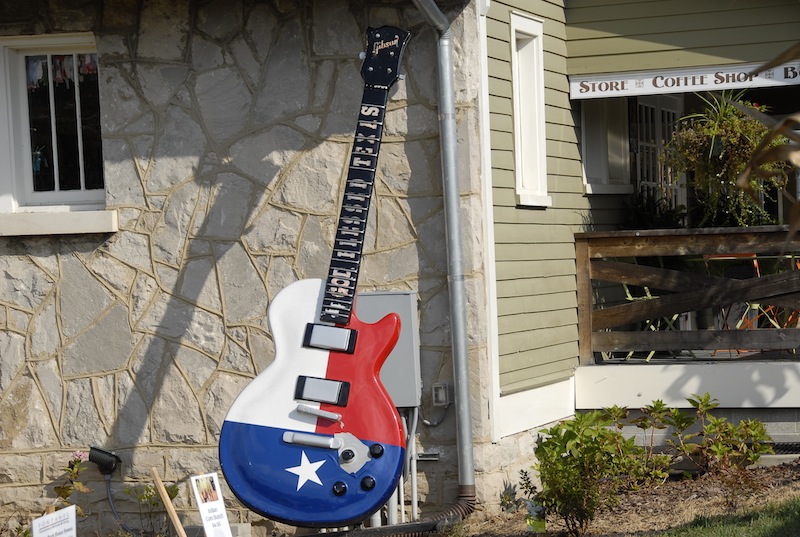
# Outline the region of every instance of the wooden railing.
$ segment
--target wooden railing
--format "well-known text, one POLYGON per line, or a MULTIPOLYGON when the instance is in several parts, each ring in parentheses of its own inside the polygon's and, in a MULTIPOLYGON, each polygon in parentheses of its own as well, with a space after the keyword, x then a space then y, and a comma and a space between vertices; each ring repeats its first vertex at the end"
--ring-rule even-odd
POLYGON ((800 348, 800 332, 797 321, 800 310, 800 271, 798 267, 800 236, 789 237, 786 227, 765 227, 594 232, 576 233, 576 258, 580 364, 594 364, 596 353, 708 351, 737 349, 792 350, 800 348), (782 312, 780 323, 771 318, 759 325, 770 329, 742 329, 739 322, 709 329, 682 329, 673 322, 678 315, 711 309, 718 315, 732 304, 754 304, 761 313, 782 312), (754 268, 752 276, 745 279, 716 274, 713 265, 723 259, 750 262, 754 268), (639 296, 609 306, 597 305, 597 296, 612 291, 614 287, 647 291, 639 296), (770 274, 759 271, 759 265, 773 268, 770 274))

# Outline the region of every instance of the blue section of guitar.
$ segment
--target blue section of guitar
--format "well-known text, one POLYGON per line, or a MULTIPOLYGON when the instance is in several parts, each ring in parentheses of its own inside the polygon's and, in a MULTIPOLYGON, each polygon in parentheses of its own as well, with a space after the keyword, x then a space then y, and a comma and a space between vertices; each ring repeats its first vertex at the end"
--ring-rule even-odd
MULTIPOLYGON (((405 451, 402 447, 383 444, 380 456, 372 457, 357 472, 349 473, 344 469, 337 449, 288 443, 283 440, 286 431, 283 429, 226 421, 222 430, 220 442, 228 447, 220 452, 220 460, 226 480, 239 499, 252 510, 275 520, 296 526, 319 527, 343 526, 358 523, 379 509, 394 492, 394 488, 370 480, 389 480, 394 484, 399 478, 403 464, 405 451), (263 502, 254 504, 261 497, 263 502)), ((367 439, 359 439, 366 447, 374 444, 367 439)), ((324 440, 331 437, 314 435, 324 440)))

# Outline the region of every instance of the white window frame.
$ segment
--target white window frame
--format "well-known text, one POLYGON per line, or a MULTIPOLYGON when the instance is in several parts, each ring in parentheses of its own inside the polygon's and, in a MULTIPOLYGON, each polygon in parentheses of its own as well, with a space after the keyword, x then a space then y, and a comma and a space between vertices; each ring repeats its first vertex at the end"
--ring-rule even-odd
POLYGON ((118 230, 116 210, 105 210, 106 189, 54 192, 33 192, 31 152, 24 55, 61 52, 69 53, 96 52, 93 34, 54 34, 43 36, 0 37, 0 236, 37 235, 114 232, 118 230))
POLYGON ((543 36, 543 21, 518 12, 510 12, 511 36, 511 57, 514 122, 514 142, 516 177, 516 195, 518 204, 523 206, 550 207, 553 203, 547 185, 545 103, 543 36))
POLYGON ((585 194, 629 194, 635 191, 631 180, 627 101, 624 97, 616 99, 600 99, 586 100, 581 103, 581 130, 582 164, 585 194))

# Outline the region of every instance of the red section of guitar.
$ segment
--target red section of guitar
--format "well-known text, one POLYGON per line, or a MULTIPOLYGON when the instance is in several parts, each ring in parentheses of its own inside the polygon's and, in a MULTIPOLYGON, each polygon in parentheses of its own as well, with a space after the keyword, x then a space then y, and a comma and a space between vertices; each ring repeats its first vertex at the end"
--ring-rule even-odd
POLYGON ((366 324, 357 319, 355 314, 351 315, 351 321, 347 328, 357 331, 358 336, 355 352, 351 354, 330 352, 326 378, 350 382, 351 389, 347 406, 343 408, 328 404, 321 404, 320 409, 341 414, 343 419, 338 423, 322 418, 318 418, 316 432, 331 435, 345 430, 360 438, 368 438, 373 441, 398 446, 405 446, 405 437, 401 421, 398 413, 380 380, 380 369, 396 343, 400 330, 400 317, 393 313, 386 316, 375 324, 366 324))

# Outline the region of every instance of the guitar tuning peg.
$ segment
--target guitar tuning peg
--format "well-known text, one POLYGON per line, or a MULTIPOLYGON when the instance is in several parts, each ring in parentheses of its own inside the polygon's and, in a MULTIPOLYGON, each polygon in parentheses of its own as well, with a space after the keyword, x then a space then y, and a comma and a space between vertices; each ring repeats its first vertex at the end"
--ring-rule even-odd
POLYGON ((363 51, 359 53, 359 59, 363 61, 364 60, 365 60, 367 56, 366 52, 363 51))
POLYGON ((401 81, 405 80, 406 76, 405 74, 399 74, 398 77, 399 80, 401 81))

